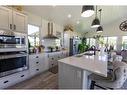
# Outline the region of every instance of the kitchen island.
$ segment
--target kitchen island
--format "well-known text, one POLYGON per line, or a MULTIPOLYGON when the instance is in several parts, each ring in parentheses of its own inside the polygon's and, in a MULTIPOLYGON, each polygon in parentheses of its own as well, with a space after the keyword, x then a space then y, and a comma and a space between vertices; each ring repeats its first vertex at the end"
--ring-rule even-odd
POLYGON ((59 89, 89 89, 90 81, 88 78, 88 75, 92 73, 106 77, 107 75, 107 54, 105 53, 101 54, 103 53, 97 52, 96 55, 94 55, 91 53, 92 51, 88 52, 87 52, 80 54, 69 57, 59 60, 59 76, 58 74, 59 82, 59 89))

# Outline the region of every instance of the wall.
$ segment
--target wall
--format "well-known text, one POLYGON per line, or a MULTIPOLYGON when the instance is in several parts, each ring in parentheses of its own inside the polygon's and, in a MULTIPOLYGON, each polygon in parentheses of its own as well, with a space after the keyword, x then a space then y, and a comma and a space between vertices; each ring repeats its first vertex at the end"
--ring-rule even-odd
POLYGON ((119 28, 120 23, 124 21, 125 19, 126 21, 126 17, 123 17, 113 22, 103 26, 104 31, 101 33, 96 33, 96 31, 92 32, 88 32, 88 34, 84 36, 89 37, 94 37, 92 36, 99 34, 97 35, 108 36, 117 36, 118 37, 117 42, 117 49, 121 49, 122 37, 122 36, 126 36, 127 34, 127 32, 121 31, 119 28))

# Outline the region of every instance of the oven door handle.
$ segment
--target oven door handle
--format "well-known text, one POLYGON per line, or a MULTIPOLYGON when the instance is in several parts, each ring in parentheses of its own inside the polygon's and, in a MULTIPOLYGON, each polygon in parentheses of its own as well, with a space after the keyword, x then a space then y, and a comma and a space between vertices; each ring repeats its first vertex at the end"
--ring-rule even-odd
POLYGON ((7 59, 12 58, 25 57, 26 56, 27 58, 28 54, 14 54, 16 55, 12 55, 0 56, 0 59, 7 59))

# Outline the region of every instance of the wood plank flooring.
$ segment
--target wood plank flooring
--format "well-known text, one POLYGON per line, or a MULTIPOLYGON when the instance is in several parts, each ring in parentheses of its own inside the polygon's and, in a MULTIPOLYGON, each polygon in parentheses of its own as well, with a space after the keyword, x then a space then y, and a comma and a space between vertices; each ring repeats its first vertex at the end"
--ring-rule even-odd
POLYGON ((43 73, 42 73, 33 77, 29 79, 19 83, 15 85, 8 88, 6 89, 58 89, 58 74, 57 73, 55 74, 48 71, 43 73))

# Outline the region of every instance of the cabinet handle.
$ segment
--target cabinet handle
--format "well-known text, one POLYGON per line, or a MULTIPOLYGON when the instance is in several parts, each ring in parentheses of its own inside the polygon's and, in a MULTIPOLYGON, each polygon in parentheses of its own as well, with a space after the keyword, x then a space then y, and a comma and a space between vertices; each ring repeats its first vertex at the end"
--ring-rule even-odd
POLYGON ((16 30, 16 25, 14 25, 14 30, 16 30))
POLYGON ((12 24, 10 24, 10 29, 12 29, 12 24))
POLYGON ((24 75, 19 76, 22 77, 24 77, 24 75))
POLYGON ((5 83, 3 84, 10 82, 8 80, 3 82, 5 83))

